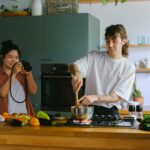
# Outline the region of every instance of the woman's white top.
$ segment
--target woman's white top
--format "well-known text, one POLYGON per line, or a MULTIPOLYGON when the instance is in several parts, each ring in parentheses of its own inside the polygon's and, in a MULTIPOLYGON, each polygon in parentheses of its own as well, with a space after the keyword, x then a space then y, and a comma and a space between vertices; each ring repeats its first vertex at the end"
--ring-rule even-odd
MULTIPOLYGON (((26 102, 20 103, 15 102, 12 98, 10 94, 10 90, 8 96, 8 112, 9 114, 16 113, 25 113, 27 114, 26 102)), ((11 86, 11 91, 12 95, 15 99, 16 100, 21 102, 21 101, 25 100, 25 93, 23 87, 17 79, 16 79, 11 86)))
POLYGON ((122 100, 122 101, 113 103, 102 103, 94 102, 93 105, 95 105, 104 106, 109 108, 115 105, 119 110, 124 102, 125 101, 128 101, 130 97, 132 92, 133 84, 135 77, 135 66, 124 57, 123 57, 119 59, 114 59, 108 56, 106 51, 104 52, 96 51, 92 51, 94 52, 91 52, 86 56, 75 62, 78 66, 84 78, 85 77, 86 77, 86 81, 85 94, 88 95, 108 95, 114 92, 123 99, 122 100))

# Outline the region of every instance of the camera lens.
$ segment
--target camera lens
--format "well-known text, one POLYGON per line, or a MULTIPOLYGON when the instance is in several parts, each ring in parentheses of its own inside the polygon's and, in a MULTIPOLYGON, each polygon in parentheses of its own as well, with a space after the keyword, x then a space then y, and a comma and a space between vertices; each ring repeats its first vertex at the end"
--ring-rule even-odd
POLYGON ((24 69, 28 72, 32 70, 32 67, 29 62, 28 62, 24 60, 22 62, 24 69))

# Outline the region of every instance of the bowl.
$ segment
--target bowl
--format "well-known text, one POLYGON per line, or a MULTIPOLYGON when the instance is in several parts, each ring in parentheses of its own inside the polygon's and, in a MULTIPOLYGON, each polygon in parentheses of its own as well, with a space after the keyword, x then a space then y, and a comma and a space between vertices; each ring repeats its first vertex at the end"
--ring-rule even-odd
POLYGON ((94 111, 94 106, 81 106, 77 107, 75 106, 71 106, 71 111, 72 117, 73 119, 82 120, 86 120, 86 119, 90 120, 92 118, 94 111))

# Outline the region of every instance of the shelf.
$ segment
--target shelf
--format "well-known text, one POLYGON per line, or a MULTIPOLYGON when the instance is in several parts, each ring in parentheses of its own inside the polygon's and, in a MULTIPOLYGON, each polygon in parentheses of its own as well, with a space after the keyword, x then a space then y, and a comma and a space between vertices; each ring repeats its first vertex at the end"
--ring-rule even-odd
POLYGON ((136 73, 150 73, 150 68, 138 68, 137 70, 136 68, 136 73))
POLYGON ((150 47, 150 44, 140 44, 136 45, 130 44, 129 47, 150 47))
MULTIPOLYGON (((138 48, 143 47, 150 47, 150 44, 141 44, 137 45, 129 44, 129 49, 131 47, 132 48, 136 47, 134 48, 138 47, 136 48, 140 47, 138 48)), ((104 45, 102 46, 100 47, 102 48, 106 48, 106 46, 104 45)))
POLYGON ((4 17, 8 17, 21 16, 31 16, 31 13, 26 11, 13 11, 15 12, 11 11, 9 12, 4 12, 0 13, 0 16, 4 17))
MULTIPOLYGON (((80 3, 101 3, 103 1, 101 0, 79 0, 80 3)), ((133 2, 144 1, 148 1, 146 0, 131 0, 128 2, 133 2)), ((109 0, 109 2, 114 2, 114 0, 109 0)))

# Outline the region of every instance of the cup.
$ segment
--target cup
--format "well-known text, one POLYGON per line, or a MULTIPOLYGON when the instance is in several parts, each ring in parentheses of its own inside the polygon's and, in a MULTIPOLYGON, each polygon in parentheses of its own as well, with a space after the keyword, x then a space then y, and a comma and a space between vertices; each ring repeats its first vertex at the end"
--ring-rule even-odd
POLYGON ((144 65, 145 68, 150 68, 150 58, 146 58, 142 60, 141 60, 144 65))
POLYGON ((145 68, 150 68, 150 58, 146 58, 145 61, 145 68))

